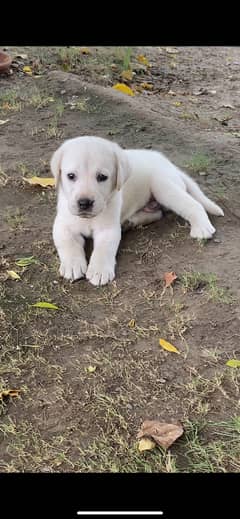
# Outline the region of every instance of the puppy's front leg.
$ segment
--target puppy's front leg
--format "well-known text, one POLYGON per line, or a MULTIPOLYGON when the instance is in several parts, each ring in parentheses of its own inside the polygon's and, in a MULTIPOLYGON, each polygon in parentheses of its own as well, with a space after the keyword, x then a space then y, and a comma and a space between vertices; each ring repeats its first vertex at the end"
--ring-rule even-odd
POLYGON ((53 229, 53 238, 61 263, 59 271, 61 276, 72 281, 82 278, 85 274, 87 270, 87 263, 85 255, 84 246, 85 241, 80 232, 77 234, 73 234, 70 227, 67 227, 62 220, 57 215, 53 229))
POLYGON ((111 229, 99 230, 94 234, 94 247, 86 274, 86 278, 95 286, 107 284, 108 282, 113 280, 115 276, 115 268, 116 256, 121 237, 121 226, 117 226, 111 229))

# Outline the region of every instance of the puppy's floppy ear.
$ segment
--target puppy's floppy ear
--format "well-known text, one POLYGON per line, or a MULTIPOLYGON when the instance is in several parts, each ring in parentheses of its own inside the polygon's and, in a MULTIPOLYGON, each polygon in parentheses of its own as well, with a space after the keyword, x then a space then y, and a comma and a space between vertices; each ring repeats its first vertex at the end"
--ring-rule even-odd
POLYGON ((127 156, 123 150, 117 145, 115 149, 116 165, 117 170, 116 173, 116 189, 119 190, 121 189, 123 185, 128 179, 130 175, 130 165, 127 156))
POLYGON ((61 169, 61 162, 63 153, 62 146, 60 146, 54 153, 52 156, 50 164, 52 173, 55 178, 56 185, 56 189, 58 187, 60 179, 61 169))

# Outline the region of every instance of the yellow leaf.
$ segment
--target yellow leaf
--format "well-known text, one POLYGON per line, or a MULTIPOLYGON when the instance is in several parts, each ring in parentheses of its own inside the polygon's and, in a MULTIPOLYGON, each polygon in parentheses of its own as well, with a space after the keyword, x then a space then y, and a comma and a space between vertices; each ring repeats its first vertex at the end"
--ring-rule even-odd
POLYGON ((0 391, 0 399, 3 399, 3 397, 16 397, 20 395, 18 394, 22 391, 19 389, 14 390, 8 389, 10 390, 4 390, 0 391))
POLYGON ((137 56, 137 58, 138 62, 139 62, 147 66, 151 66, 150 65, 147 59, 144 55, 141 54, 137 56))
POLYGON ((128 325, 130 328, 134 328, 136 323, 135 324, 135 320, 133 319, 131 319, 128 324, 128 325))
POLYGON ((139 451, 151 450, 152 449, 156 446, 155 442, 150 439, 146 438, 143 438, 139 441, 138 446, 139 451))
POLYGON ((87 55, 92 54, 91 50, 87 47, 82 47, 79 49, 81 54, 83 54, 87 55))
POLYGON ((14 271, 7 271, 7 273, 9 277, 10 278, 14 280, 19 280, 22 278, 14 271))
POLYGON ((59 310, 59 307, 51 303, 47 302, 38 302, 36 303, 31 305, 31 306, 41 308, 43 308, 55 310, 59 310))
POLYGON ((175 107, 176 106, 177 107, 181 106, 182 103, 178 101, 177 101, 173 103, 175 107))
POLYGON ((32 75, 32 68, 29 66, 24 66, 23 68, 23 72, 29 75, 32 75))
POLYGON ((227 366, 235 368, 240 367, 240 360, 234 359, 230 359, 232 360, 228 360, 226 363, 227 366))
POLYGON ((116 83, 112 88, 121 92, 125 94, 130 96, 134 96, 135 95, 132 89, 123 83, 116 83))
POLYGON ((153 85, 147 82, 142 82, 141 85, 142 88, 146 90, 151 90, 153 89, 153 85))
POLYGON ((174 352, 178 354, 180 354, 180 351, 174 346, 170 343, 163 339, 160 339, 159 341, 159 345, 164 349, 170 352, 174 352))
POLYGON ((91 366, 91 365, 87 367, 87 371, 90 373, 92 373, 96 371, 96 366, 91 366))
POLYGON ((128 81, 132 80, 133 76, 133 74, 132 70, 124 70, 121 74, 122 79, 125 80, 130 80, 128 81))
POLYGON ((42 187, 54 186, 55 184, 55 179, 53 178, 46 178, 34 176, 34 177, 29 178, 23 177, 23 179, 31 185, 38 185, 42 187))

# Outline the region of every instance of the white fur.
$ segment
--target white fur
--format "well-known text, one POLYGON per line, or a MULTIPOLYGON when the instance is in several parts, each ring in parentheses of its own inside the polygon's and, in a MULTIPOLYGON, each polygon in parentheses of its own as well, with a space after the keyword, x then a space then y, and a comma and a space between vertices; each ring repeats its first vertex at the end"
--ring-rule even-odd
POLYGON ((205 211, 223 217, 223 210, 204 195, 196 183, 159 152, 146 150, 124 150, 114 143, 97 137, 79 137, 67 141, 54 153, 51 162, 52 173, 55 177, 58 190, 58 207, 53 229, 53 237, 61 262, 60 275, 72 281, 85 276, 94 285, 103 285, 114 279, 116 256, 121 237, 121 225, 128 223, 134 225, 150 223, 161 218, 161 211, 147 213, 142 210, 152 196, 164 207, 173 211, 189 222, 191 227, 190 235, 194 238, 211 238, 215 231, 205 211), (79 209, 78 200, 83 198, 94 200, 93 209, 84 215, 79 209), (94 247, 88 266, 84 250, 85 237, 93 237, 94 247), (97 182, 98 172, 108 177, 104 182, 97 182), (74 182, 67 177, 67 173, 75 173, 74 182))

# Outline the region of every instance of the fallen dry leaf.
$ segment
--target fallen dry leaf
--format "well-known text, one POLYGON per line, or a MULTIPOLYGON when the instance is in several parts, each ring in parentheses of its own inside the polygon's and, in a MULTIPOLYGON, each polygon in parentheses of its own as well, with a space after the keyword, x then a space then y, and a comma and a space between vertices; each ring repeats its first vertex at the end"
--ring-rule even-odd
POLYGON ((3 125, 7 123, 8 121, 9 123, 9 119, 5 119, 7 120, 0 120, 0 125, 3 125))
POLYGON ((178 107, 182 105, 182 102, 177 101, 173 103, 174 106, 178 107))
POLYGON ((158 444, 166 449, 172 445, 176 440, 178 438, 182 435, 184 431, 182 426, 180 422, 171 424, 167 423, 162 423, 156 420, 145 420, 142 424, 140 429, 137 435, 137 438, 150 437, 158 444))
POLYGON ((29 66, 24 66, 23 68, 23 72, 31 76, 32 76, 32 68, 29 66))
POLYGON ((142 93, 144 89, 143 89, 141 85, 136 85, 135 87, 135 91, 139 93, 142 93))
POLYGON ((172 285, 172 284, 177 278, 177 277, 176 273, 172 271, 173 272, 168 272, 164 273, 164 277, 165 285, 166 288, 172 285))
POLYGON ((136 323, 134 319, 132 319, 128 322, 128 326, 131 328, 134 328, 136 323))
POLYGON ((20 389, 16 389, 12 390, 10 389, 8 390, 4 390, 0 391, 0 399, 3 399, 5 397, 16 397, 20 395, 18 394, 22 391, 20 389))
POLYGON ((16 280, 20 280, 21 278, 16 272, 11 270, 9 271, 7 270, 8 277, 11 279, 16 280))
POLYGON ((150 83, 146 82, 142 82, 140 85, 143 89, 147 90, 151 90, 153 89, 153 85, 150 83))
POLYGON ((133 71, 131 70, 124 70, 121 74, 121 78, 124 80, 130 81, 131 79, 132 81, 133 75, 133 71))
POLYGON ((156 445, 156 443, 150 439, 146 438, 143 438, 139 441, 138 446, 139 451, 144 451, 153 449, 156 445))
POLYGON ((34 177, 29 178, 23 177, 23 179, 31 185, 37 185, 43 187, 55 186, 55 179, 53 178, 47 178, 34 176, 34 177))
POLYGON ((116 83, 112 88, 121 92, 125 94, 130 96, 134 96, 135 95, 132 89, 123 83, 116 83))
POLYGON ((96 371, 96 366, 91 366, 91 365, 87 367, 87 372, 92 373, 96 371))
POLYGON ((138 62, 144 64, 142 65, 148 66, 150 65, 148 59, 143 55, 141 54, 137 56, 137 58, 138 62))
POLYGON ((235 368, 238 367, 240 367, 240 360, 234 359, 232 359, 226 362, 226 364, 227 366, 235 368))
POLYGON ((177 348, 167 341, 163 339, 159 339, 159 345, 164 349, 167 351, 172 352, 176 352, 174 353, 180 354, 180 352, 177 348))

